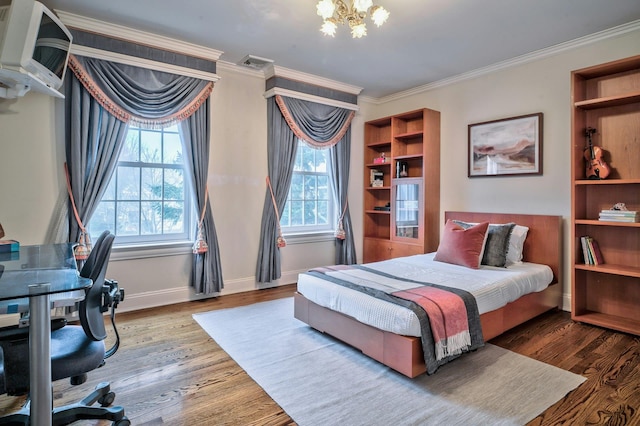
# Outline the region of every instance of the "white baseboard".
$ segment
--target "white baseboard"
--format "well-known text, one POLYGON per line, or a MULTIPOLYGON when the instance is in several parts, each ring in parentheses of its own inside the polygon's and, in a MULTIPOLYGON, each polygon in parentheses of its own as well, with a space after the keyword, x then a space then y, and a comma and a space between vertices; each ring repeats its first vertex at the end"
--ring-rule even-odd
POLYGON ((221 293, 217 295, 199 295, 194 293, 193 289, 186 287, 180 287, 156 291, 130 294, 126 293, 126 286, 125 289, 125 299, 117 308, 118 312, 127 312, 179 303, 244 292, 281 286, 296 283, 298 274, 308 269, 297 271, 292 271, 284 272, 280 279, 267 283, 257 283, 254 277, 231 280, 224 282, 224 287, 221 293))

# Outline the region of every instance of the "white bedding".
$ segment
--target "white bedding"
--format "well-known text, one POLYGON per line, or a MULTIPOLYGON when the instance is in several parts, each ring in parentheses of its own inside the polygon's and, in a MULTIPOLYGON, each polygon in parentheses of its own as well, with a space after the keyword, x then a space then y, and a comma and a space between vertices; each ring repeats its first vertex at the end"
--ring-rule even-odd
MULTIPOLYGON (((498 309, 526 294, 543 290, 552 282, 553 274, 549 266, 524 262, 504 268, 484 266, 477 270, 433 260, 435 253, 429 253, 366 264, 365 266, 399 277, 462 289, 471 293, 476 299, 480 315, 498 309)), ((300 273, 298 279, 297 288, 299 293, 318 305, 343 313, 373 327, 398 334, 420 337, 420 326, 417 316, 410 310, 401 306, 386 302, 352 289, 338 285, 310 274, 300 273)), ((357 269, 351 269, 343 271, 328 272, 337 278, 372 287, 384 287, 399 290, 407 286, 402 281, 383 277, 377 274, 357 269)))

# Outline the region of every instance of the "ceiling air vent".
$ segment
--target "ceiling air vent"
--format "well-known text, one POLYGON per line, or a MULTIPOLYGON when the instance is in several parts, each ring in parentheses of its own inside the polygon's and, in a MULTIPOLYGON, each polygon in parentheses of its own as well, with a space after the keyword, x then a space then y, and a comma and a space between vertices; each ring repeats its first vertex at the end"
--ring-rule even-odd
POLYGON ((262 70, 266 66, 275 62, 272 60, 251 55, 247 55, 237 63, 238 65, 250 68, 256 70, 262 70))

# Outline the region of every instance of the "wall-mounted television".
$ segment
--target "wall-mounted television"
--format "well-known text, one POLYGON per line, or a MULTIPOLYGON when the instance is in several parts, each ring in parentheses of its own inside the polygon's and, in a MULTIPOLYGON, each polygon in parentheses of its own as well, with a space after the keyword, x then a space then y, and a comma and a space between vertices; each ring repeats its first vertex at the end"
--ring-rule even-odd
POLYGON ((56 97, 64 97, 59 90, 62 86, 72 40, 72 35, 55 14, 41 3, 34 0, 0 0, 0 80, 5 90, 0 92, 5 97, 14 97, 21 96, 31 89, 56 97))

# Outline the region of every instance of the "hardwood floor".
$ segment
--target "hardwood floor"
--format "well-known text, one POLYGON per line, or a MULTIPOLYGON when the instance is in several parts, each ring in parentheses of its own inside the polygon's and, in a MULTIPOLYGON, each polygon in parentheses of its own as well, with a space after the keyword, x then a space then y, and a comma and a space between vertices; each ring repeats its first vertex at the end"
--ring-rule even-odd
MULTIPOLYGON (((108 380, 117 395, 115 404, 123 405, 133 425, 294 425, 289 416, 191 319, 193 313, 234 307, 293 295, 295 284, 278 288, 224 296, 206 301, 192 302, 128 313, 118 313, 116 317, 122 341, 120 349, 102 368, 89 374, 89 380, 81 386, 70 386, 66 380, 54 384, 55 406, 81 399, 99 382, 108 380)), ((573 322, 567 313, 558 311, 545 314, 495 339, 491 343, 587 377, 588 381, 528 424, 533 425, 640 425, 640 338, 573 322)), ((0 400, 0 414, 15 410, 23 402, 21 398, 2 396, 0 400)), ((109 425, 110 422, 82 421, 81 425, 109 425)))

